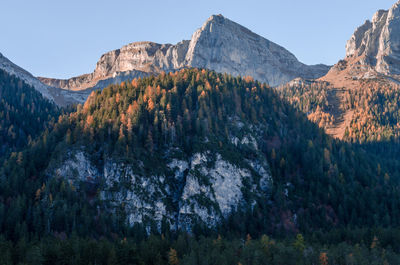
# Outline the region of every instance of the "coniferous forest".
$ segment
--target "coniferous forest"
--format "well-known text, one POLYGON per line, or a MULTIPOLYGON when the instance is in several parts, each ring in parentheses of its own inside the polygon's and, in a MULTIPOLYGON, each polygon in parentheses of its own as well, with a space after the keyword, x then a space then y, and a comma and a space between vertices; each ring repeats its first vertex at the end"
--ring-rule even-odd
MULTIPOLYGON (((390 101, 385 100, 385 116, 380 119, 368 116, 390 129, 358 138, 368 124, 354 125, 354 132, 343 141, 328 136, 316 121, 312 122, 304 113, 313 108, 323 109, 324 95, 315 86, 298 101, 289 103, 287 94, 297 90, 282 92, 247 77, 242 78, 200 69, 187 69, 176 72, 127 81, 92 93, 86 102, 72 110, 61 110, 52 103, 41 97, 39 93, 16 78, 0 72, 2 156, 0 174, 0 264, 400 264, 400 163, 397 159, 400 150, 393 121, 396 111, 390 101), (127 209, 123 203, 116 205, 102 195, 106 185, 101 178, 97 181, 64 177, 53 173, 63 165, 63 155, 77 150, 87 153, 93 168, 103 168, 109 159, 133 165, 140 170, 141 177, 150 179, 154 176, 165 176, 167 185, 179 190, 179 184, 165 164, 177 153, 184 158, 200 152, 209 152, 213 158, 218 154, 237 167, 246 167, 244 160, 265 158, 272 179, 265 193, 260 193, 248 184, 242 186, 243 203, 213 227, 202 219, 193 219, 189 229, 176 225, 176 221, 166 215, 160 223, 150 220, 132 224, 128 222, 127 209), (254 135, 255 146, 235 143, 232 139, 241 135, 254 135), (376 139, 380 134, 384 141, 368 141, 364 139, 376 139)), ((180 206, 172 192, 167 194, 163 202, 172 213, 180 206)), ((198 200, 208 213, 220 208, 204 196, 198 200)), ((380 99, 369 95, 367 90, 363 101, 376 102, 380 99)), ((358 92, 354 92, 349 98, 349 104, 358 92)), ((389 99, 396 95, 381 93, 389 99)), ((210 168, 215 161, 209 160, 210 168)))
POLYGON ((0 141, 1 145, 0 150, 0 157, 11 151, 15 151, 24 147, 42 133, 42 132, 51 128, 61 111, 54 105, 44 99, 41 94, 26 84, 21 80, 0 69, 0 96, 1 100, 0 113, 0 141))

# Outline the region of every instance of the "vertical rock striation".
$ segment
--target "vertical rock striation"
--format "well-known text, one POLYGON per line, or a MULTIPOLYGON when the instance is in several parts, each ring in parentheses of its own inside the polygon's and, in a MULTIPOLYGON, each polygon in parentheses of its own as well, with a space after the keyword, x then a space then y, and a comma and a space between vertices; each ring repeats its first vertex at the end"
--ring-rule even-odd
POLYGON ((378 73, 385 75, 400 75, 400 1, 392 6, 389 10, 380 10, 376 12, 371 21, 367 21, 357 29, 351 38, 347 43, 346 48, 346 55, 347 59, 361 57, 360 63, 371 67, 378 73))

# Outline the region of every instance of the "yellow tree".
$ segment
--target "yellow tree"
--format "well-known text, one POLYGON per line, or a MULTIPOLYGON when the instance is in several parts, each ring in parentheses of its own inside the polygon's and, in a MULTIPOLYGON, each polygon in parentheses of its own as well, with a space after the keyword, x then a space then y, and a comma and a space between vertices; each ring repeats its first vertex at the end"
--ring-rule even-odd
POLYGON ((304 238, 302 234, 297 234, 296 239, 294 243, 294 247, 299 251, 299 253, 303 254, 305 247, 305 242, 304 238))
POLYGON ((179 263, 178 255, 176 250, 172 248, 171 248, 168 254, 169 262, 170 265, 178 265, 179 263))

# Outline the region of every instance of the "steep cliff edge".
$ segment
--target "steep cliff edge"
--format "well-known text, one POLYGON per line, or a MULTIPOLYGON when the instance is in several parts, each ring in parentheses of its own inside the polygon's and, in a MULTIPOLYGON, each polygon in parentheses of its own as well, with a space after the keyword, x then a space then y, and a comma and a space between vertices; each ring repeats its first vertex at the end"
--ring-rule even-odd
POLYGON ((328 81, 337 86, 345 86, 350 88, 358 85, 357 80, 385 79, 388 82, 394 82, 400 78, 400 0, 388 10, 379 10, 373 16, 372 21, 368 20, 356 30, 346 44, 346 57, 331 68, 327 75, 320 79, 328 81))
POLYGON ((376 12, 371 21, 366 21, 362 26, 357 29, 351 38, 347 43, 346 48, 346 59, 360 57, 360 64, 369 66, 378 73, 386 75, 400 75, 400 2, 396 2, 389 10, 380 10, 376 12))

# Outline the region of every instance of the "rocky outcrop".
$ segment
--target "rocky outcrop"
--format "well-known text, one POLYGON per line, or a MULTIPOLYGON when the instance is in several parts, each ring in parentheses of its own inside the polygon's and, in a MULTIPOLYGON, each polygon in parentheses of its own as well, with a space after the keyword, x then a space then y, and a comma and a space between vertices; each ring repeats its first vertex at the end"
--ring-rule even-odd
MULTIPOLYGON (((50 78, 38 77, 39 80, 44 83, 51 87, 56 88, 62 89, 71 92, 78 92, 89 91, 87 94, 88 96, 93 89, 101 89, 111 84, 120 83, 124 81, 142 77, 148 76, 153 72, 146 72, 135 70, 130 70, 132 71, 116 72, 109 75, 102 75, 98 73, 87 74, 69 79, 54 79, 50 78)), ((77 103, 83 103, 82 101, 77 103)))
POLYGON ((230 122, 234 127, 230 136, 232 147, 235 151, 228 155, 216 150, 206 149, 189 154, 183 152, 176 148, 165 148, 157 163, 157 171, 149 171, 145 160, 136 159, 129 161, 110 155, 100 162, 81 146, 69 149, 59 153, 50 160, 46 173, 49 177, 62 178, 75 187, 85 187, 90 192, 99 193, 101 199, 109 203, 112 207, 117 208, 123 204, 129 225, 137 223, 148 224, 154 222, 160 227, 163 220, 168 222, 172 229, 182 229, 190 231, 194 224, 203 224, 209 227, 213 227, 217 225, 234 211, 254 206, 261 201, 265 202, 269 196, 272 185, 272 179, 268 163, 263 153, 259 150, 258 143, 262 137, 258 132, 263 131, 265 127, 244 124, 237 118, 230 118, 230 122), (251 150, 251 155, 247 155, 240 150, 251 150), (233 155, 236 151, 238 156, 233 155))
POLYGON ((362 26, 357 29, 351 38, 347 43, 346 48, 346 55, 347 59, 356 58, 360 58, 359 64, 369 66, 379 74, 388 75, 400 75, 400 0, 388 10, 380 10, 376 12, 371 21, 366 21, 362 26))
POLYGON ((82 90, 95 87, 102 88, 106 84, 151 74, 156 74, 162 71, 168 72, 187 67, 205 68, 234 75, 251 76, 256 79, 274 86, 287 82, 297 77, 312 78, 317 78, 324 75, 330 67, 323 65, 308 66, 298 61, 295 56, 284 48, 252 32, 246 28, 220 15, 214 15, 209 18, 202 27, 195 32, 190 40, 185 40, 174 45, 168 44, 158 44, 150 42, 140 42, 132 43, 121 48, 104 54, 99 60, 93 73, 84 75, 66 80, 39 78, 44 83, 52 86, 70 90, 82 90), (102 80, 109 80, 105 83, 101 83, 102 80))
POLYGON ((196 153, 186 159, 171 158, 169 163, 165 165, 168 172, 173 174, 149 176, 143 173, 143 164, 139 160, 136 166, 122 162, 108 159, 102 167, 95 166, 84 151, 79 150, 71 152, 67 152, 61 165, 49 167, 48 174, 54 177, 61 177, 67 180, 72 185, 79 187, 81 183, 90 184, 94 190, 101 188, 101 198, 109 202, 116 207, 124 205, 129 224, 144 223, 155 221, 159 227, 163 219, 168 221, 172 227, 190 230, 193 222, 201 222, 210 227, 217 225, 220 220, 229 216, 231 212, 243 205, 254 204, 255 200, 245 201, 242 192, 246 189, 253 194, 253 198, 259 198, 267 195, 272 183, 267 162, 255 159, 246 161, 245 167, 236 165, 224 158, 219 154, 213 154, 209 152, 196 153))
POLYGON ((367 20, 363 25, 356 29, 354 33, 348 41, 346 45, 346 57, 333 66, 326 75, 320 78, 321 81, 328 82, 331 86, 337 88, 352 89, 360 87, 362 81, 374 82, 391 84, 400 82, 400 0, 388 10, 380 10, 375 13, 371 21, 367 20))

